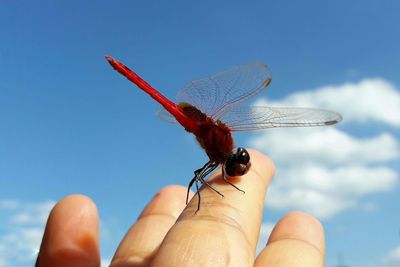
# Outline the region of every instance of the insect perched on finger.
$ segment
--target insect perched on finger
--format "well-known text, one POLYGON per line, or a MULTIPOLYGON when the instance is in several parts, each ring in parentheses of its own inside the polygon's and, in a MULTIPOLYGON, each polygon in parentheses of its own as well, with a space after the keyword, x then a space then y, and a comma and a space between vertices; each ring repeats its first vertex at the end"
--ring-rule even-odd
POLYGON ((230 181, 230 177, 241 176, 247 173, 251 166, 250 155, 244 147, 235 147, 231 132, 257 130, 278 127, 297 127, 333 125, 342 120, 341 115, 332 111, 319 109, 305 108, 255 106, 241 106, 242 103, 258 94, 271 83, 271 71, 266 65, 256 63, 237 66, 211 76, 191 81, 184 86, 177 94, 177 101, 173 102, 160 93, 134 72, 123 64, 110 56, 105 56, 113 68, 148 94, 164 108, 166 112, 160 114, 169 121, 179 123, 189 132, 194 134, 197 140, 210 159, 204 166, 194 172, 194 176, 189 183, 186 200, 188 204, 189 189, 195 184, 198 197, 197 212, 200 208, 200 200, 199 183, 207 186, 215 192, 222 196, 224 195, 207 182, 206 177, 220 165, 222 166, 222 177, 225 182, 244 193, 245 192, 230 181))

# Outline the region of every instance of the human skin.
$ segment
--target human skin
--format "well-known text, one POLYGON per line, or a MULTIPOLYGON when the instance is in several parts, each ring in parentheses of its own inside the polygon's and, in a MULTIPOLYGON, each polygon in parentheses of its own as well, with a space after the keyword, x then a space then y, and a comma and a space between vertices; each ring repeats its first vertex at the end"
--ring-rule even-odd
MULTIPOLYGON (((208 266, 212 267, 227 266, 273 266, 320 267, 324 265, 325 244, 323 228, 319 221, 308 215, 300 212, 292 212, 284 216, 275 226, 264 249, 256 256, 256 250, 267 188, 275 171, 272 161, 259 152, 250 149, 252 167, 246 175, 231 180, 247 193, 242 193, 223 181, 219 171, 209 178, 209 182, 225 196, 223 198, 205 186, 201 191, 201 207, 199 212, 195 213, 197 206, 197 195, 185 206, 186 188, 174 185, 163 188, 147 205, 137 220, 128 231, 117 249, 111 263, 110 267, 173 266, 208 266)), ((47 223, 36 266, 41 267, 57 266, 100 267, 99 239, 98 234, 99 221, 96 206, 88 197, 80 195, 71 195, 58 202, 51 212, 47 223)))

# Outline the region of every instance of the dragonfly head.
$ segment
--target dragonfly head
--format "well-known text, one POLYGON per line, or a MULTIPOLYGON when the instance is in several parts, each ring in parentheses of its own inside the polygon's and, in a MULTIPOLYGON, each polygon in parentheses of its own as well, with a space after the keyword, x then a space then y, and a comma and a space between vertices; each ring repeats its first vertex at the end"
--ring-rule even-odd
POLYGON ((247 150, 241 147, 237 147, 239 148, 233 150, 226 161, 224 165, 225 171, 228 176, 241 176, 247 173, 250 168, 251 165, 250 160, 250 156, 247 150))

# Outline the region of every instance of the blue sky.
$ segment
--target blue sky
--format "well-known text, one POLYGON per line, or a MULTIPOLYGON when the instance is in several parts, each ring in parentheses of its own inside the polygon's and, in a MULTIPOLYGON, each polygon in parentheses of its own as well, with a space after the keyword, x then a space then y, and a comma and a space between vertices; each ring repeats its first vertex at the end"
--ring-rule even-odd
POLYGON ((106 53, 118 58, 140 74, 156 88, 173 99, 177 91, 189 80, 205 76, 238 64, 256 61, 268 64, 272 69, 273 81, 268 90, 255 100, 278 105, 307 104, 336 110, 344 115, 345 121, 334 128, 307 131, 290 129, 236 135, 237 144, 256 147, 272 157, 278 165, 278 174, 271 188, 271 203, 267 202, 264 219, 266 229, 288 210, 303 209, 322 219, 327 233, 327 266, 337 265, 337 255, 341 254, 349 266, 390 266, 391 262, 400 262, 399 204, 400 110, 400 32, 399 3, 395 1, 273 1, 202 1, 198 2, 176 1, 113 1, 63 1, 3 1, 0 11, 0 93, 0 252, 5 254, 0 266, 11 266, 11 260, 29 267, 33 257, 6 254, 2 249, 13 242, 12 236, 29 241, 19 247, 22 254, 33 249, 39 240, 43 220, 32 221, 28 218, 44 218, 53 202, 69 194, 80 193, 90 196, 97 203, 102 223, 102 252, 105 259, 110 258, 120 239, 147 202, 160 188, 169 184, 186 185, 193 172, 207 160, 192 136, 179 127, 163 122, 154 115, 159 106, 151 99, 114 72, 103 58, 106 53), (304 149, 304 158, 300 160, 293 148, 280 143, 291 143, 299 137, 317 146, 314 150, 304 149), (325 189, 308 181, 310 175, 302 172, 297 181, 292 175, 302 163, 309 167, 310 172, 323 180, 325 189), (298 196, 317 196, 313 202, 295 205, 298 196), (281 197, 293 192, 293 202, 283 203, 281 197))

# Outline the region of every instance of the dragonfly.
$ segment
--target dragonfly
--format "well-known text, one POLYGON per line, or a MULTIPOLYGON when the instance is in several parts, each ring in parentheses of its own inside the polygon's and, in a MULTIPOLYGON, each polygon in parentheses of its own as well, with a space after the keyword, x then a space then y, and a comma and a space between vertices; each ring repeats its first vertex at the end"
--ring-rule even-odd
POLYGON ((209 158, 208 162, 194 172, 194 176, 189 183, 186 198, 186 204, 188 204, 190 190, 194 183, 198 198, 196 214, 200 209, 200 186, 204 185, 223 197, 224 195, 212 186, 207 180, 208 175, 221 165, 222 179, 228 184, 244 194, 244 191, 231 182, 232 177, 242 176, 248 172, 251 167, 250 155, 244 147, 236 147, 232 136, 233 132, 257 130, 279 127, 299 127, 324 126, 336 124, 342 120, 342 116, 336 112, 322 109, 291 107, 274 107, 241 105, 247 100, 252 98, 268 87, 272 80, 271 72, 268 66, 258 63, 253 63, 236 66, 211 76, 189 81, 177 94, 175 103, 170 100, 143 79, 139 75, 117 60, 110 56, 105 56, 110 65, 118 72, 135 84, 163 107, 160 116, 170 122, 176 122, 183 126, 186 131, 192 133, 209 158))

